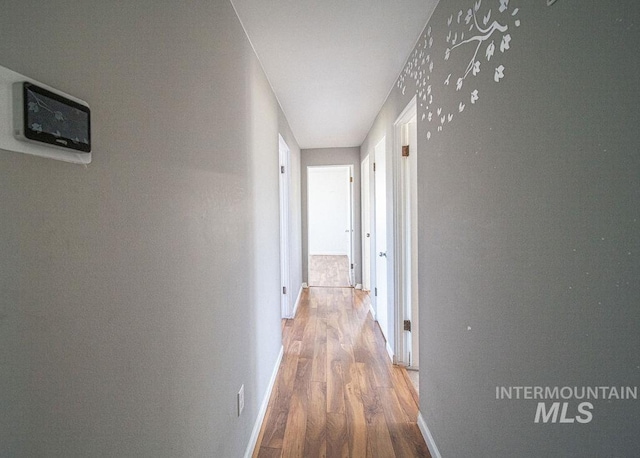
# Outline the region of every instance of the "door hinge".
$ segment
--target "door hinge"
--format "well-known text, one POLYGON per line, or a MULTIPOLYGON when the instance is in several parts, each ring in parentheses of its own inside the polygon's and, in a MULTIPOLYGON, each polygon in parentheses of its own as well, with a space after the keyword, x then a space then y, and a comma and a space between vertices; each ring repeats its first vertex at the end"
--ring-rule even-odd
POLYGON ((352 184, 353 180, 353 177, 350 177, 350 181, 352 184))
POLYGON ((373 170, 375 173, 376 169, 376 164, 374 161, 373 166, 373 170))
POLYGON ((282 174, 283 173, 284 175, 285 171, 285 166, 281 166, 280 170, 282 174))
POLYGON ((378 292, 377 291, 377 287, 375 287, 374 290, 374 296, 375 296, 379 295, 377 294, 378 292))
POLYGON ((404 331, 407 331, 411 332, 411 321, 409 320, 404 320, 404 331))
POLYGON ((282 288, 282 294, 285 294, 286 296, 287 292, 286 288, 284 285, 282 288))
POLYGON ((353 271, 354 267, 354 264, 352 263, 351 262, 350 267, 353 271))
POLYGON ((409 145, 406 145, 402 146, 402 156, 404 157, 408 157, 410 152, 410 147, 409 145))

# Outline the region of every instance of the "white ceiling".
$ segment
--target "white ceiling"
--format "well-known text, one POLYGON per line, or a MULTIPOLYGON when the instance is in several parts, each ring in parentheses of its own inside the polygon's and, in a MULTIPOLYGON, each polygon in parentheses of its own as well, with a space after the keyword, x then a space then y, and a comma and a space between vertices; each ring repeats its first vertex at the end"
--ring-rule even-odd
POLYGON ((258 56, 301 148, 314 148, 360 146, 439 0, 231 0, 258 56))

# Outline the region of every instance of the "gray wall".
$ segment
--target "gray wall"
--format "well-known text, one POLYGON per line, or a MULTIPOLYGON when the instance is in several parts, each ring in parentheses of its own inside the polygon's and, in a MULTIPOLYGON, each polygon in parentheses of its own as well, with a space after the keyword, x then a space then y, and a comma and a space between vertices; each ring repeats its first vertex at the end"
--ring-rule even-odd
MULTIPOLYGON (((474 43, 456 47, 445 37, 464 31, 466 40, 473 35, 464 21, 472 0, 441 1, 361 149, 364 156, 385 133, 389 148, 393 122, 414 94, 420 97, 418 132, 420 289, 420 409, 443 457, 635 456, 639 447, 640 401, 594 400, 593 420, 586 424, 534 424, 536 400, 496 400, 495 386, 637 386, 639 378, 640 318, 640 157, 638 77, 640 32, 640 5, 631 0, 602 3, 560 0, 550 8, 543 2, 511 1, 503 13, 498 2, 481 2, 479 21, 492 9, 491 20, 509 25, 509 49, 499 50, 505 33, 497 32, 479 48, 480 73, 468 76, 457 91, 456 87, 475 51, 474 43), (490 61, 485 54, 492 39, 496 48, 490 61), (504 78, 494 81, 500 64, 504 78), (445 116, 444 124, 436 114, 438 107, 445 116), (434 41, 429 48, 429 27, 434 41), (463 26, 456 23, 459 10, 463 26), (479 98, 471 103, 475 89, 479 98), (450 85, 443 84, 451 73, 450 85)), ((578 401, 571 400, 569 416, 574 416, 578 401)))
POLYGON ((93 115, 93 164, 84 167, 0 150, 0 456, 25 456, 205 456, 238 457, 244 452, 281 345, 279 291, 278 132, 283 133, 294 153, 299 150, 229 1, 160 2, 147 0, 135 2, 6 0, 0 16, 0 64, 88 101, 93 115), (245 384, 245 412, 236 417, 236 392, 245 384))
POLYGON ((302 248, 302 263, 303 281, 308 282, 308 236, 307 213, 307 166, 336 165, 353 165, 353 189, 354 235, 353 239, 354 247, 354 270, 356 283, 362 283, 361 248, 361 224, 360 193, 361 189, 360 182, 360 153, 357 147, 341 148, 307 149, 301 150, 301 164, 300 168, 301 178, 302 248))

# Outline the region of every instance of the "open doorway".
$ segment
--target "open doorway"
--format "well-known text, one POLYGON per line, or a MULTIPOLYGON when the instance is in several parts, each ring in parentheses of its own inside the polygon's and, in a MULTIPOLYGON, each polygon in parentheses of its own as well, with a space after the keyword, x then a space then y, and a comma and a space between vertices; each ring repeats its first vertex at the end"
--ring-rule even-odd
POLYGON ((308 251, 309 255, 308 270, 308 286, 343 287, 353 286, 353 238, 352 189, 353 175, 352 166, 309 166, 307 170, 308 222, 308 251))
POLYGON ((396 328, 396 357, 399 364, 405 365, 417 391, 419 386, 419 314, 418 291, 418 238, 417 215, 417 112, 415 97, 407 106, 394 124, 394 168, 396 188, 394 193, 396 198, 395 227, 396 234, 395 247, 397 254, 395 260, 395 272, 396 314, 398 326, 396 328))

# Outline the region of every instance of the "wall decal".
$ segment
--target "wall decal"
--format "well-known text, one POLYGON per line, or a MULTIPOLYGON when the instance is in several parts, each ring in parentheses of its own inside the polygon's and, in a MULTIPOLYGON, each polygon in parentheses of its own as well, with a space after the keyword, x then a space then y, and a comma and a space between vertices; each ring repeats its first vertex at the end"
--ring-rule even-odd
POLYGON ((468 102, 472 106, 477 106, 480 96, 478 84, 494 84, 502 82, 509 74, 503 56, 511 49, 515 32, 521 24, 519 17, 520 9, 514 6, 518 0, 475 0, 467 2, 469 6, 452 12, 442 24, 442 28, 437 24, 430 25, 417 44, 397 82, 397 86, 403 95, 412 82, 419 101, 420 119, 427 122, 427 140, 431 139, 434 132, 442 132, 454 119, 454 113, 464 114, 468 102), (438 116, 433 115, 434 110, 438 116), (482 76, 486 72, 486 77, 482 76))

